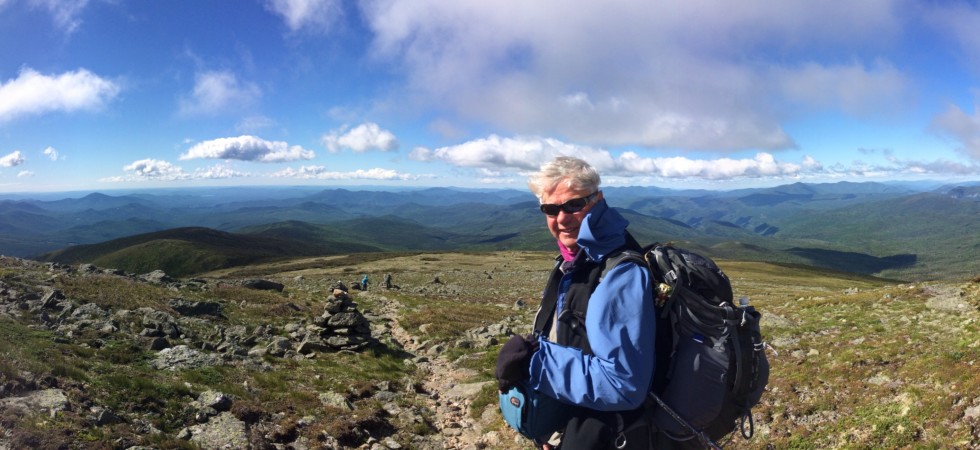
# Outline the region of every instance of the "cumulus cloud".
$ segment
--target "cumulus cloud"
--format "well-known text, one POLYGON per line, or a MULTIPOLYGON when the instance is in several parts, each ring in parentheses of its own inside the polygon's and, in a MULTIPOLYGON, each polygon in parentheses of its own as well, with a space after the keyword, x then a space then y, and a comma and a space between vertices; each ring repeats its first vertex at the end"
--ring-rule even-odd
POLYGON ((342 128, 321 136, 321 142, 332 154, 347 148, 359 153, 372 150, 387 151, 397 150, 399 144, 394 134, 387 130, 383 129, 375 123, 367 122, 349 130, 342 128))
POLYGON ((19 117, 60 111, 69 112, 80 110, 98 110, 119 94, 120 88, 116 83, 98 76, 84 69, 68 72, 58 75, 45 75, 29 68, 23 68, 17 77, 0 84, 0 123, 12 120, 19 117))
POLYGON ((227 165, 220 164, 205 168, 198 168, 192 173, 185 172, 183 168, 166 161, 149 158, 133 162, 123 168, 125 175, 102 178, 98 181, 107 182, 131 182, 154 181, 177 181, 223 179, 245 177, 250 176, 250 174, 238 171, 227 165))
POLYGON ((637 152, 626 151, 617 157, 606 150, 570 144, 553 139, 537 138, 503 138, 493 135, 487 138, 476 140, 454 146, 435 149, 417 148, 410 153, 409 158, 420 161, 440 161, 454 166, 478 169, 481 175, 508 172, 531 172, 557 156, 563 155, 580 157, 596 167, 601 173, 612 176, 669 179, 681 179, 694 178, 712 180, 771 177, 793 177, 802 173, 822 170, 822 165, 811 156, 806 156, 800 164, 778 161, 771 153, 761 152, 750 158, 691 159, 684 157, 642 157, 637 152))
POLYGON ((265 7, 269 10, 282 18, 289 29, 294 32, 305 29, 317 32, 328 31, 331 25, 342 16, 343 12, 341 0, 265 0, 265 7))
POLYGON ((490 125, 509 134, 557 136, 594 146, 639 145, 658 148, 714 150, 780 150, 798 147, 781 124, 787 115, 811 108, 839 108, 849 112, 881 111, 904 101, 910 88, 904 73, 877 59, 887 44, 901 37, 903 14, 895 1, 869 1, 847 8, 829 8, 818 2, 792 0, 771 4, 740 2, 718 9, 697 1, 665 0, 654 9, 642 2, 590 2, 570 8, 561 0, 476 2, 370 0, 361 3, 363 15, 374 34, 373 56, 380 61, 396 64, 405 71, 412 96, 405 96, 490 125), (853 65, 806 58, 836 47, 848 49, 853 65), (795 73, 820 83, 810 90, 786 80, 795 73), (554 11, 562 11, 561 20, 554 20, 554 11), (854 84, 845 87, 835 86, 836 82, 854 84))
POLYGON ((184 172, 182 168, 166 161, 149 158, 147 158, 132 163, 123 167, 123 171, 128 173, 122 176, 109 177, 100 179, 100 181, 107 182, 129 182, 154 181, 176 181, 189 179, 190 175, 184 172))
MULTIPOLYGON (((958 145, 958 150, 972 160, 980 162, 980 108, 975 103, 973 114, 969 114, 956 105, 951 105, 943 112, 934 118, 930 126, 937 134, 952 140, 958 145)), ((980 90, 974 94, 980 99, 980 90)))
POLYGON ((0 167, 7 168, 18 166, 24 163, 25 161, 21 151, 17 150, 10 153, 0 158, 0 167))
POLYGON ((375 168, 366 170, 360 169, 349 172, 328 171, 324 166, 302 166, 298 169, 289 168, 273 173, 272 176, 283 178, 311 179, 330 180, 387 180, 402 181, 419 179, 421 176, 397 172, 397 171, 389 169, 375 168))
POLYGON ((759 153, 753 158, 733 159, 729 158, 711 159, 692 159, 681 157, 655 158, 642 158, 632 152, 625 152, 616 163, 621 168, 617 173, 621 175, 628 175, 651 176, 668 179, 688 179, 693 178, 711 180, 727 180, 741 178, 785 177, 797 176, 802 172, 803 166, 793 163, 779 162, 770 153, 759 153))
POLYGON ((271 163, 285 162, 306 159, 312 159, 315 155, 314 151, 307 150, 297 145, 291 146, 282 141, 268 141, 251 135, 244 135, 236 137, 222 138, 202 142, 193 146, 185 153, 180 156, 179 160, 202 159, 224 159, 271 163))
POLYGON ((35 176, 35 172, 28 170, 22 170, 24 171, 20 171, 17 175, 18 178, 27 178, 35 176))
POLYGON ((524 137, 506 138, 494 134, 488 137, 467 142, 458 145, 439 148, 432 150, 422 147, 415 148, 409 155, 410 159, 421 161, 441 161, 454 166, 487 169, 498 169, 502 168, 532 171, 559 155, 574 155, 587 159, 599 169, 611 167, 612 159, 608 152, 562 142, 556 139, 524 137))
POLYGON ((183 179, 188 177, 181 168, 166 161, 153 159, 143 159, 126 166, 122 170, 131 172, 136 176, 143 178, 160 179, 183 179))
POLYGON ((57 150, 52 147, 48 146, 50 147, 45 148, 42 153, 46 156, 52 161, 57 161, 59 158, 59 154, 57 150))
POLYGON ((240 81, 233 73, 226 71, 209 71, 196 74, 194 87, 192 93, 179 101, 179 114, 186 116, 205 116, 219 114, 226 111, 239 110, 244 106, 252 105, 261 95, 261 91, 257 85, 240 81))

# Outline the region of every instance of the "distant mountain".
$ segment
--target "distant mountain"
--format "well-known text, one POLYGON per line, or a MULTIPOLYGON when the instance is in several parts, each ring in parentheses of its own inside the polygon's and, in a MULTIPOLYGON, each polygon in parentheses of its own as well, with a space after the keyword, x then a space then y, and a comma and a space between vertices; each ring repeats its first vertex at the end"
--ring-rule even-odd
MULTIPOLYGON (((247 257, 237 251, 251 244, 239 242, 225 247, 206 247, 210 265, 288 255, 295 248, 298 256, 315 252, 479 251, 507 249, 555 250, 534 196, 524 190, 484 190, 445 188, 369 190, 305 187, 241 187, 137 191, 114 193, 72 193, 77 198, 0 199, 0 254, 24 257, 118 241, 128 236, 141 236, 142 242, 125 246, 133 256, 137 245, 155 261, 162 261, 165 246, 148 243, 170 239, 146 237, 172 229, 204 228, 245 239, 278 241, 278 249, 257 244, 247 257), (235 257, 213 257, 231 252, 235 257)), ((650 187, 603 187, 607 201, 631 221, 630 231, 643 243, 674 241, 714 256, 810 265, 903 279, 974 276, 978 270, 975 256, 980 249, 977 208, 980 203, 980 183, 949 184, 841 183, 798 183, 767 188, 724 191, 678 190, 650 187)), ((100 247, 85 258, 102 258, 123 249, 100 247)), ((197 249, 183 249, 204 258, 197 249)))
POLYGON ((134 196, 111 196, 100 193, 92 193, 83 197, 75 199, 68 198, 59 200, 40 203, 38 205, 46 210, 54 212, 73 212, 89 210, 105 210, 133 205, 153 206, 153 202, 134 196))
POLYGON ((92 263, 100 266, 119 269, 134 273, 144 273, 159 269, 173 276, 185 276, 222 268, 244 265, 280 258, 328 254, 332 252, 327 246, 316 243, 277 239, 269 237, 234 234, 205 228, 193 227, 173 229, 112 240, 97 244, 74 246, 40 256, 38 260, 70 264, 92 263))
MULTIPOLYGON (((944 193, 923 193, 847 207, 812 215, 800 215, 782 222, 778 238, 806 239, 817 245, 830 246, 864 254, 900 259, 907 264, 871 272, 898 278, 918 277, 946 278, 951 275, 968 276, 980 273, 980 261, 975 257, 980 251, 980 204, 975 197, 963 197, 944 193)), ((824 260, 821 265, 833 265, 833 260, 824 260)))

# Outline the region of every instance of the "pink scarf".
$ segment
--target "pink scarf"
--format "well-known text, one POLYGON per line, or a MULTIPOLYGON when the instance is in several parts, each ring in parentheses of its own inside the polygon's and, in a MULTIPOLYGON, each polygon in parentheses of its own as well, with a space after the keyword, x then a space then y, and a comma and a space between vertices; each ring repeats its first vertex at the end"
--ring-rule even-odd
POLYGON ((561 255, 564 261, 570 261, 574 259, 576 252, 574 252, 558 240, 558 246, 560 250, 561 255))

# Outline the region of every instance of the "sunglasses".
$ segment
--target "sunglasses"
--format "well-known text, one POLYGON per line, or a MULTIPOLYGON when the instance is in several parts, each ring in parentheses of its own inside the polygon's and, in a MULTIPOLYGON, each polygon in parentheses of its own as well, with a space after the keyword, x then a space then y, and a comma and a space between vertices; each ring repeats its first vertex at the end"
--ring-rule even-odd
POLYGON ((559 205, 553 204, 541 204, 540 209, 543 213, 549 216, 557 216, 562 211, 569 214, 581 211, 598 195, 598 190, 587 196, 569 200, 564 203, 559 205))

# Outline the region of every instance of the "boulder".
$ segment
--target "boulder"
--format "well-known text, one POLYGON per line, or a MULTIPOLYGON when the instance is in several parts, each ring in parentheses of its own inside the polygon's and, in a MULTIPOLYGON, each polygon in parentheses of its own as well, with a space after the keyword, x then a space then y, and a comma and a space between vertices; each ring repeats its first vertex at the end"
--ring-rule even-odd
POLYGON ((168 370, 172 371, 184 369, 191 369, 204 367, 222 365, 222 360, 218 356, 192 349, 184 345, 179 345, 174 347, 164 349, 158 353, 156 358, 151 363, 151 367, 160 370, 168 370))
POLYGON ((250 448, 247 432, 246 424, 228 412, 222 412, 205 423, 185 428, 180 434, 203 449, 237 449, 250 448))
POLYGON ((220 303, 215 302, 189 301, 179 298, 169 300, 169 306, 178 313, 185 316, 198 316, 205 315, 218 317, 222 316, 222 307, 220 303))
POLYGON ((59 389, 44 389, 46 390, 35 391, 23 396, 0 399, 0 410, 13 410, 28 414, 46 411, 52 419, 59 411, 68 410, 70 405, 67 396, 63 390, 59 389))
POLYGON ((241 286, 248 288, 260 290, 273 290, 281 292, 283 291, 285 286, 281 283, 276 282, 268 280, 260 279, 249 279, 241 282, 241 286))

